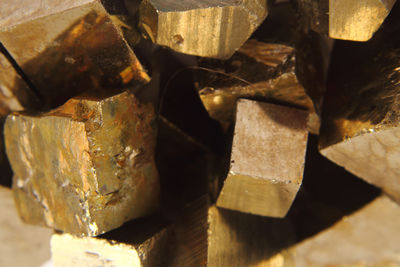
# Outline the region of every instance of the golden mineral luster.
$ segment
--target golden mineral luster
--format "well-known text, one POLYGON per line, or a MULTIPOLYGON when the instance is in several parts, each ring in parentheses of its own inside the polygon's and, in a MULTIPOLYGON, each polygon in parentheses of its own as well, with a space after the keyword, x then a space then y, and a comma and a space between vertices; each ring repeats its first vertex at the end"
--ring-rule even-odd
POLYGON ((154 152, 156 136, 154 109, 152 105, 140 102, 131 92, 126 91, 115 95, 102 97, 77 97, 70 100, 62 106, 47 113, 34 115, 15 113, 8 117, 5 126, 6 151, 14 173, 13 188, 17 208, 22 219, 28 223, 46 225, 55 229, 81 236, 94 236, 118 227, 126 221, 152 213, 158 207, 159 189, 158 175, 154 159, 154 152))

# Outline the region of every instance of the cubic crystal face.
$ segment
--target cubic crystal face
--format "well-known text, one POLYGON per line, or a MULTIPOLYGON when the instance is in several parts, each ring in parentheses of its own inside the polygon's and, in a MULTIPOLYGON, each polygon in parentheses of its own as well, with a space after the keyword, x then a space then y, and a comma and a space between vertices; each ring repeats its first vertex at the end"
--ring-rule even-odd
POLYGON ((154 161, 155 134, 153 105, 141 103, 129 90, 110 97, 75 97, 60 107, 47 113, 38 115, 29 115, 18 113, 8 116, 5 127, 6 150, 14 173, 13 186, 16 205, 23 220, 30 223, 46 225, 72 234, 94 236, 117 227, 130 219, 148 214, 157 207, 159 191, 158 176, 154 161))
POLYGON ((274 217, 284 217, 292 204, 302 182, 307 141, 306 119, 307 113, 304 111, 277 105, 242 99, 238 101, 234 134, 231 157, 231 165, 230 170, 217 201, 217 206, 225 208, 258 215, 274 217))
POLYGON ((204 196, 188 204, 175 225, 176 238, 178 246, 176 247, 177 257, 171 266, 213 266, 217 267, 234 266, 253 266, 257 267, 274 266, 282 266, 280 265, 265 265, 263 261, 270 258, 279 247, 286 247, 288 244, 288 240, 293 240, 294 234, 290 224, 286 221, 282 220, 271 220, 267 218, 218 208, 214 205, 210 205, 209 199, 204 196))
MULTIPOLYGON (((0 18, 0 41, 34 86, 37 96, 43 102, 38 106, 55 107, 64 103, 67 99, 80 93, 83 88, 113 87, 118 88, 135 83, 147 83, 150 78, 125 39, 121 27, 121 23, 116 17, 109 14, 100 0, 75 0, 71 1, 59 0, 53 2, 50 7, 37 0, 31 0, 38 5, 20 4, 26 13, 33 12, 33 16, 23 16, 18 19, 0 18)), ((5 72, 3 83, 7 83, 9 90, 13 91, 24 106, 29 108, 34 103, 25 103, 23 97, 19 91, 25 90, 19 82, 19 76, 0 64, 0 70, 5 72)), ((12 3, 3 14, 16 13, 16 18, 21 12, 14 11, 12 3)), ((124 25, 128 27, 134 31, 134 27, 124 25)))
POLYGON ((385 19, 387 17, 396 1, 397 0, 365 0, 363 1, 329 0, 329 35, 331 38, 356 41, 368 41, 380 27, 385 19))
POLYGON ((178 52, 194 55, 217 58, 229 58, 251 35, 266 17, 268 13, 266 0, 216 0, 206 1, 202 0, 196 1, 187 0, 175 1, 153 0, 144 0, 140 7, 140 23, 142 28, 153 42, 159 45, 166 46, 178 52))
POLYGON ((397 255, 398 244, 400 229, 398 222, 400 218, 400 210, 398 205, 385 195, 381 195, 355 212, 344 217, 339 221, 325 230, 277 254, 272 258, 265 261, 263 266, 273 266, 273 258, 279 258, 286 266, 309 267, 332 266, 373 266, 380 267, 399 266, 399 259, 394 255, 397 255))

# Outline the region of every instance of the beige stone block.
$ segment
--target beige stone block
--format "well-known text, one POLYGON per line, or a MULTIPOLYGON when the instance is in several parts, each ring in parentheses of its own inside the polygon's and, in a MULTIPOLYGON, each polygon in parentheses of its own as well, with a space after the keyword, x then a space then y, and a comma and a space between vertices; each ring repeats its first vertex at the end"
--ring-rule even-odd
POLYGON ((306 121, 307 113, 304 111, 277 105, 248 100, 239 100, 237 106, 235 127, 231 155, 231 166, 229 172, 217 201, 217 206, 220 207, 258 215, 276 217, 284 217, 292 204, 302 182, 308 133, 306 127, 306 121))

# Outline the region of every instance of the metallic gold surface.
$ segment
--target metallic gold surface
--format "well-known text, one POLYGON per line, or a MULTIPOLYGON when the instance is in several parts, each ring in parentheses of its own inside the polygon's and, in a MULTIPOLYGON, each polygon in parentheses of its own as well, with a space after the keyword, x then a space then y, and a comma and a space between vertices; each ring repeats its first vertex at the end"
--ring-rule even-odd
MULTIPOLYGON (((258 42, 254 40, 250 40, 235 54, 229 62, 233 66, 238 66, 234 72, 229 73, 223 72, 224 75, 214 79, 201 77, 205 82, 200 81, 203 88, 199 90, 200 97, 204 105, 210 116, 220 122, 224 129, 227 130, 234 120, 235 109, 236 103, 239 98, 246 98, 271 101, 279 103, 283 103, 306 109, 314 113, 313 103, 298 80, 295 71, 295 58, 293 48, 283 45, 258 42), (222 81, 226 80, 225 85, 222 81)), ((210 76, 216 76, 218 73, 210 69, 210 76)))
MULTIPOLYGON (((63 103, 70 97, 75 95, 83 90, 92 90, 99 87, 124 87, 133 83, 144 83, 150 81, 149 77, 124 38, 120 23, 115 23, 115 19, 107 13, 100 1, 92 0, 76 5, 72 8, 63 10, 60 6, 52 13, 39 9, 44 15, 28 20, 23 20, 4 25, 0 30, 0 40, 10 54, 36 88, 46 107, 53 107, 63 103)), ((18 78, 10 72, 6 80, 14 90, 19 90, 18 78)))
POLYGON ((7 3, 0 6, 0 11, 1 15, 0 22, 0 28, 10 26, 49 15, 61 12, 65 10, 77 7, 93 1, 94 0, 74 0, 70 1, 62 0, 16 0, 12 1, 7 1, 7 3))
POLYGON ((310 29, 323 35, 327 35, 331 38, 353 41, 360 41, 362 42, 370 40, 389 14, 396 1, 397 0, 309 0, 296 0, 297 7, 301 16, 307 24, 310 29))
POLYGON ((97 266, 111 267, 112 266, 135 266, 140 267, 142 266, 138 252, 135 247, 128 244, 113 242, 107 240, 90 237, 75 237, 69 234, 54 234, 51 239, 52 261, 54 265, 59 267, 80 266, 84 267, 97 266))
POLYGON ((276 252, 287 246, 288 241, 290 241, 295 237, 290 223, 286 221, 271 220, 267 218, 221 209, 213 205, 210 205, 206 198, 201 198, 188 205, 175 226, 177 235, 178 246, 176 250, 177 257, 171 266, 214 266, 218 267, 233 266, 269 266, 264 264, 264 259, 268 259, 276 252))
POLYGON ((0 76, 0 113, 2 116, 6 115, 11 111, 16 111, 23 110, 23 105, 28 103, 29 99, 27 94, 30 90, 28 86, 22 78, 16 71, 8 60, 4 55, 0 53, 0 69, 1 67, 0 76), (9 79, 10 75, 14 78, 13 80, 9 79))
POLYGON ((159 45, 166 46, 178 52, 206 57, 219 58, 228 58, 244 43, 267 16, 267 0, 202 0, 198 1, 190 0, 177 1, 153 0, 146 0, 142 2, 139 10, 140 14, 140 23, 142 28, 150 39, 155 43, 159 45))
MULTIPOLYGON (((333 84, 331 89, 328 93, 325 103, 322 130, 320 140, 320 146, 322 149, 328 146, 362 135, 396 127, 400 125, 398 101, 398 93, 400 85, 400 67, 398 61, 400 53, 399 49, 389 49, 382 47, 376 48, 383 51, 375 54, 373 59, 374 65, 361 65, 368 60, 369 53, 365 54, 366 59, 362 61, 357 69, 352 64, 347 68, 354 68, 340 75, 337 83, 333 84), (355 80, 352 79, 353 75, 359 75, 359 79, 355 80)), ((366 44, 366 48, 372 50, 377 43, 366 44)), ((357 59, 352 59, 356 64, 360 63, 357 59)), ((363 57, 362 53, 359 57, 363 57)))
POLYGON ((344 42, 338 43, 334 51, 331 71, 332 75, 325 99, 320 137, 320 152, 329 159, 366 181, 380 188, 396 200, 400 202, 400 185, 399 181, 400 171, 400 151, 399 147, 400 125, 399 97, 400 81, 400 51, 399 47, 400 41, 397 20, 400 10, 397 4, 391 16, 385 21, 384 27, 368 42, 355 45, 344 42))
POLYGON ((331 38, 357 41, 368 41, 378 29, 390 12, 396 0, 329 0, 329 35, 331 38))
POLYGON ((162 225, 162 219, 158 216, 152 216, 128 223, 119 228, 98 237, 75 237, 69 234, 54 234, 51 239, 51 243, 52 261, 55 266, 63 266, 67 267, 72 266, 99 266, 110 267, 129 266, 139 267, 166 266, 162 264, 167 262, 168 253, 171 249, 169 241, 171 232, 169 227, 162 225))
POLYGON ((14 173, 13 186, 16 204, 21 216, 26 222, 45 225, 76 235, 97 235, 117 227, 131 219, 149 214, 157 207, 159 189, 158 176, 154 161, 155 133, 153 107, 148 104, 140 103, 131 92, 127 91, 110 97, 75 97, 59 108, 41 115, 13 114, 8 117, 5 127, 6 150, 14 173))
POLYGON ((208 110, 211 117, 219 121, 225 129, 232 123, 234 117, 236 101, 241 98, 271 99, 301 107, 307 107, 312 109, 312 102, 304 93, 304 89, 298 84, 297 79, 293 73, 283 74, 283 75, 276 79, 265 82, 261 82, 250 86, 241 86, 216 89, 205 88, 200 91, 200 96, 206 109, 208 110))
POLYGON ((216 204, 219 207, 257 215, 273 217, 284 217, 291 206, 302 182, 308 134, 306 127, 307 112, 300 110, 261 102, 242 99, 238 101, 236 114, 236 118, 229 171, 216 204))
POLYGON ((324 231, 316 235, 277 254, 269 259, 265 259, 263 266, 286 267, 383 267, 400 266, 400 261, 398 255, 399 224, 397 223, 400 218, 400 209, 398 205, 385 196, 380 196, 357 211, 344 218, 324 231))

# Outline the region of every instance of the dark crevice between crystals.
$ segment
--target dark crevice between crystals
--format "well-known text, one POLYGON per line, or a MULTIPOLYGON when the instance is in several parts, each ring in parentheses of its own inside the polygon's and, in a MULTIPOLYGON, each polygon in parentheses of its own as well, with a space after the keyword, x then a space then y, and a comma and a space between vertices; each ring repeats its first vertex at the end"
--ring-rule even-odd
POLYGON ((160 181, 162 190, 161 195, 162 203, 165 210, 177 210, 189 202, 207 193, 209 186, 214 187, 217 180, 219 165, 226 146, 222 131, 218 123, 210 118, 201 101, 194 85, 193 71, 190 69, 198 63, 196 57, 176 53, 160 47, 157 51, 157 62, 159 77, 160 96, 159 113, 159 127, 156 151, 156 161, 160 176, 160 181))
POLYGON ((11 187, 12 183, 12 171, 7 157, 6 154, 4 142, 4 136, 3 132, 5 120, 5 117, 1 117, 3 118, 0 118, 0 134, 1 138, 0 143, 0 185, 8 187, 11 187))
POLYGON ((287 216, 294 224, 298 242, 314 235, 336 223, 345 216, 355 212, 379 196, 381 190, 365 182, 348 172, 343 168, 330 161, 321 155, 318 151, 318 137, 314 135, 309 135, 304 174, 302 186, 287 216))

